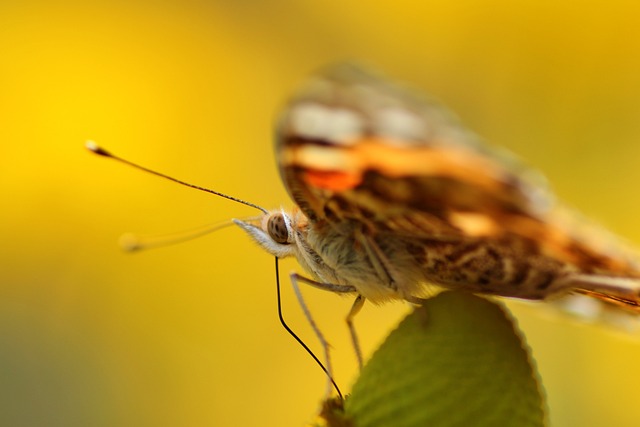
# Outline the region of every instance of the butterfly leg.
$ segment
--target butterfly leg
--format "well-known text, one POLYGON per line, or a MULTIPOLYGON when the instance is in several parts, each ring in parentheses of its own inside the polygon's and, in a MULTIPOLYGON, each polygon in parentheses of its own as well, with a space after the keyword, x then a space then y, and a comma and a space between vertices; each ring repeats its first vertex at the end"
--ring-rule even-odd
POLYGON ((296 280, 322 290, 329 291, 335 293, 356 293, 356 288, 352 286, 346 285, 341 285, 328 283, 324 283, 316 281, 300 275, 296 273, 291 273, 290 277, 292 281, 296 280))
POLYGON ((291 273, 290 278, 295 294, 306 318, 321 344, 323 350, 327 371, 329 375, 327 378, 327 386, 325 394, 328 398, 332 388, 332 381, 333 374, 329 351, 330 345, 318 327, 310 312, 298 285, 298 282, 302 282, 323 290, 326 290, 337 293, 351 293, 355 292, 355 288, 344 285, 326 284, 309 279, 296 273, 291 273))
POLYGON ((362 295, 358 295, 355 300, 346 318, 346 322, 348 326, 352 342, 356 355, 358 363, 359 369, 362 369, 363 361, 362 354, 358 338, 353 320, 355 316, 359 313, 364 304, 366 300, 362 295))

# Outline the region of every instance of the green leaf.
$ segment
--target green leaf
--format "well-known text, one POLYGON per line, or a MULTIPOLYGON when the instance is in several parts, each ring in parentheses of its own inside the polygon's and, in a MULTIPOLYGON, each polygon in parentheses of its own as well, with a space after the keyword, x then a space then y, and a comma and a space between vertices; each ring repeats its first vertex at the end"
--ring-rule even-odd
POLYGON ((524 344, 510 316, 497 303, 464 292, 443 292, 425 303, 404 319, 395 331, 391 333, 364 368, 345 404, 345 419, 356 427, 390 426, 399 427, 422 426, 511 426, 524 427, 545 426, 544 400, 537 374, 524 344))

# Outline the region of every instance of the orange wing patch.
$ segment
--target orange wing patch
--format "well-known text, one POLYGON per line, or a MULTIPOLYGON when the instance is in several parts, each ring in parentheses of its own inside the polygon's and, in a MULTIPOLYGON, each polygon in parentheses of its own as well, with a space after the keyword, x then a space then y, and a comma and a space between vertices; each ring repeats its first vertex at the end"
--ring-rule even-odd
POLYGON ((313 188, 318 188, 338 192, 352 189, 358 186, 362 181, 362 174, 355 172, 354 173, 338 171, 331 171, 309 170, 304 172, 304 181, 313 188))

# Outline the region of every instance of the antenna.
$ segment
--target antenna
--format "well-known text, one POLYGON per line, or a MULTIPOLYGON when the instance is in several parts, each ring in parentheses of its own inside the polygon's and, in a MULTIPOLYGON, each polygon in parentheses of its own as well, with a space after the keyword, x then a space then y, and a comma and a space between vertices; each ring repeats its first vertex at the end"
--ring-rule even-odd
MULTIPOLYGON (((226 221, 221 223, 188 232, 162 236, 146 237, 140 237, 129 233, 122 236, 120 240, 121 247, 128 251, 133 251, 172 244, 191 239, 231 225, 232 221, 226 221)), ((94 141, 88 140, 85 144, 86 148, 95 154, 106 157, 140 170, 188 187, 216 195, 238 203, 258 209, 265 214, 269 214, 267 210, 255 204, 206 188, 191 184, 137 164, 115 155, 98 145, 94 141)), ((295 333, 288 325, 284 319, 282 309, 278 257, 275 258, 277 301, 277 309, 280 322, 285 329, 306 351, 314 360, 324 372, 339 396, 340 400, 344 399, 342 394, 331 373, 305 343, 295 333)))
POLYGON ((186 182, 147 168, 117 156, 97 145, 94 141, 89 140, 85 142, 85 147, 90 151, 98 155, 113 159, 117 161, 143 171, 177 183, 188 187, 216 195, 241 204, 252 207, 259 210, 265 214, 268 214, 267 210, 255 204, 206 188, 192 184, 186 182))
MULTIPOLYGON (((147 235, 143 236, 131 233, 125 233, 120 237, 119 242, 122 249, 128 252, 132 252, 177 244, 203 236, 234 224, 230 219, 219 223, 206 225, 189 230, 167 234, 157 235, 147 235)), ((255 217, 250 218, 255 220, 255 217)))

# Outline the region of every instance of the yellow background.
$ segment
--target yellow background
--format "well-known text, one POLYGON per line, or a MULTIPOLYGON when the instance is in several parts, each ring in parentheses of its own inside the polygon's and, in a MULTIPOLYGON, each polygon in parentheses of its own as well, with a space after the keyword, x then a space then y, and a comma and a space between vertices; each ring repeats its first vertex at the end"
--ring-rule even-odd
MULTIPOLYGON (((86 153, 83 140, 93 139, 119 154, 180 178, 270 207, 290 204, 278 177, 272 153, 272 121, 286 95, 317 66, 344 58, 359 58, 436 96, 456 112, 469 127, 494 144, 508 147, 547 173, 560 197, 634 242, 640 244, 640 12, 633 1, 428 1, 358 2, 339 0, 309 1, 246 1, 214 2, 35 2, 0 2, 0 394, 0 424, 8 426, 105 426, 302 425, 312 418, 325 385, 321 372, 279 325, 276 316, 273 261, 236 228, 188 243, 133 255, 120 252, 115 241, 124 230, 150 234, 180 230, 236 216, 254 215, 252 209, 169 183, 86 153)), ((521 324, 528 336, 547 389, 554 426, 638 425, 640 340, 601 328, 543 315, 535 308, 516 308, 521 324)), ((334 347, 337 380, 348 391, 355 364, 342 319, 351 301, 305 288, 309 305, 334 347)), ((367 305, 357 320, 367 355, 402 315, 405 308, 399 304, 381 307, 367 305)), ((286 273, 297 267, 291 262, 283 264, 286 316, 309 344, 318 347, 289 289, 286 273)))

